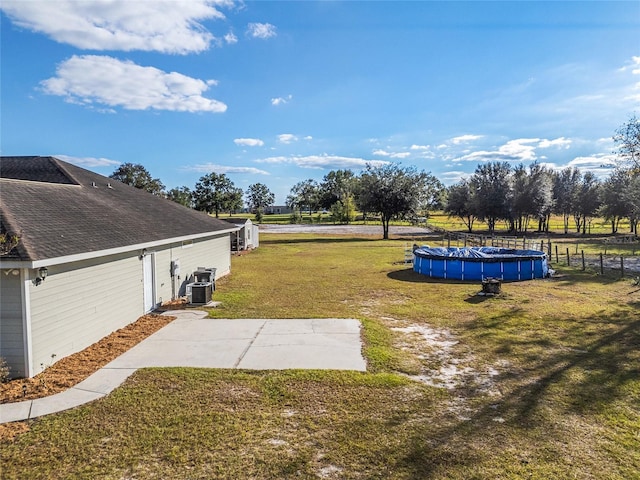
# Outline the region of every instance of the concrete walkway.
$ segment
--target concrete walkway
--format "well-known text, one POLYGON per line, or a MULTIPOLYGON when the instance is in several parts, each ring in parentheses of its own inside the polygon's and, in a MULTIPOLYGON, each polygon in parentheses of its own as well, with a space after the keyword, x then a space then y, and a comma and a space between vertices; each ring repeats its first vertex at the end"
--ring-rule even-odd
POLYGON ((189 367, 262 370, 301 369, 366 370, 366 363, 361 353, 360 321, 352 319, 251 319, 222 320, 206 318, 207 312, 190 310, 178 310, 163 313, 178 318, 111 362, 83 381, 66 391, 44 398, 0 405, 0 423, 25 420, 69 409, 103 397, 119 386, 137 369, 147 367, 189 367))

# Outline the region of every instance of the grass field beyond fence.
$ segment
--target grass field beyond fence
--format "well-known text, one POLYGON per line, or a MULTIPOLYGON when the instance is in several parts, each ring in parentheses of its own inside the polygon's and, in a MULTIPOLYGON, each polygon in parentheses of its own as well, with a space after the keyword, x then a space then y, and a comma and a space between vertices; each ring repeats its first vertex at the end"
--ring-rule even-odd
MULTIPOLYGON (((363 323, 364 353, 370 365, 367 373, 310 371, 257 372, 196 369, 150 369, 139 371, 106 399, 33 422, 30 431, 0 446, 2 478, 122 478, 391 479, 640 479, 640 293, 631 281, 559 265, 557 278, 502 284, 503 293, 496 298, 478 297, 479 284, 431 280, 415 273, 403 262, 405 241, 362 237, 270 234, 261 236, 261 247, 247 255, 233 257, 232 274, 219 282, 215 296, 222 306, 211 310, 211 318, 281 318, 334 317, 359 318, 363 323)), ((432 236, 417 240, 432 243, 432 236)))

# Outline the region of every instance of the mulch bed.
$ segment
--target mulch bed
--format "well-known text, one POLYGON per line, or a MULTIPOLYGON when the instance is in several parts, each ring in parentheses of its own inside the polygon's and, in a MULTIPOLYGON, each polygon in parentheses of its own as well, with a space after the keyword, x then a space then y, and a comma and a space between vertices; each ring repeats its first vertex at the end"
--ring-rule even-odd
MULTIPOLYGON (((77 384, 176 318, 176 317, 153 314, 148 314, 141 317, 136 321, 116 331, 94 344, 81 351, 61 359, 34 377, 13 380, 0 384, 0 403, 9 403, 40 398, 61 392, 77 384)), ((0 440, 10 439, 23 432, 28 430, 28 422, 16 422, 11 424, 0 425, 0 440)), ((172 305, 163 305, 163 309, 175 309, 184 308, 184 302, 177 302, 172 305)))

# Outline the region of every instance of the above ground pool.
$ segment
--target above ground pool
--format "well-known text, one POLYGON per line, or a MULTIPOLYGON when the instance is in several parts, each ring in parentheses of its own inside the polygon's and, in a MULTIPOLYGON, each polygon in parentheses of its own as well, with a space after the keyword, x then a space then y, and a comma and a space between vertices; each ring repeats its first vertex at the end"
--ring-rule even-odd
POLYGON ((488 278, 494 278, 509 281, 527 280, 547 277, 549 273, 547 258, 545 252, 533 250, 520 250, 504 248, 490 247, 452 248, 422 246, 414 248, 413 271, 435 278, 452 279, 467 281, 481 281, 488 278))

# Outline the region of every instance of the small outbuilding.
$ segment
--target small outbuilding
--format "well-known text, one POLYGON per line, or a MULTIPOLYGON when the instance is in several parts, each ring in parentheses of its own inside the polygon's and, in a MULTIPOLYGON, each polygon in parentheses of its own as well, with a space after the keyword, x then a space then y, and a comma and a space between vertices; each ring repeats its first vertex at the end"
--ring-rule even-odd
POLYGON ((214 269, 216 277, 230 273, 230 235, 239 229, 234 225, 52 157, 0 157, 0 232, 19 239, 17 245, 0 256, 0 356, 9 364, 11 377, 32 377, 41 371, 43 366, 81 350, 154 309, 163 302, 184 295, 195 271, 203 266, 214 269))
POLYGON ((259 245, 259 228, 257 224, 253 224, 252 220, 246 218, 231 217, 224 219, 238 228, 238 230, 231 233, 231 250, 235 252, 257 248, 259 245))

